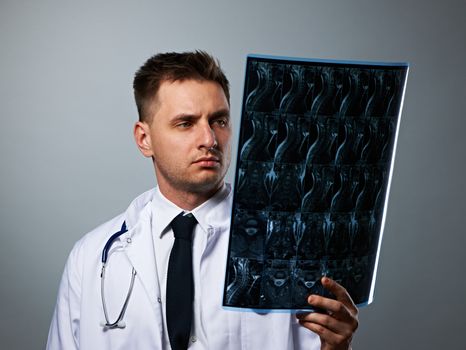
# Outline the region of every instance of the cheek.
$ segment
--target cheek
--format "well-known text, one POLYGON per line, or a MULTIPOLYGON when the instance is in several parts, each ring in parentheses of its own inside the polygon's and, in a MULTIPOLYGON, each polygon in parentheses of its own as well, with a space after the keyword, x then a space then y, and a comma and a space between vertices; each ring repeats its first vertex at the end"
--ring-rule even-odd
POLYGON ((222 130, 217 136, 219 141, 221 142, 225 150, 229 150, 231 147, 231 130, 222 130))
POLYGON ((160 139, 154 144, 153 145, 153 151, 156 162, 157 161, 161 163, 165 164, 170 161, 170 158, 174 158, 175 157, 177 153, 176 146, 165 140, 160 140, 160 139))
POLYGON ((178 149, 182 147, 182 140, 176 135, 171 134, 168 132, 163 133, 159 133, 158 137, 153 138, 154 142, 153 143, 153 148, 157 153, 162 154, 166 154, 171 152, 175 152, 177 148, 178 149))
POLYGON ((159 140, 160 142, 156 144, 154 151, 155 156, 158 157, 159 162, 163 163, 165 168, 176 168, 186 166, 190 161, 193 157, 193 147, 191 142, 187 136, 178 137, 176 134, 172 137, 164 137, 163 140, 159 140))

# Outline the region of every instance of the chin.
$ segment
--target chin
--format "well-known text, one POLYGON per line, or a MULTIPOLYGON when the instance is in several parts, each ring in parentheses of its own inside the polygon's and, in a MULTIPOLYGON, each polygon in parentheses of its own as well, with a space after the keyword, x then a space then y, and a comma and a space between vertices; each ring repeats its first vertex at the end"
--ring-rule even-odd
POLYGON ((218 190, 221 186, 223 183, 223 177, 222 177, 214 176, 216 177, 207 178, 192 184, 191 187, 192 191, 196 193, 206 193, 218 190))

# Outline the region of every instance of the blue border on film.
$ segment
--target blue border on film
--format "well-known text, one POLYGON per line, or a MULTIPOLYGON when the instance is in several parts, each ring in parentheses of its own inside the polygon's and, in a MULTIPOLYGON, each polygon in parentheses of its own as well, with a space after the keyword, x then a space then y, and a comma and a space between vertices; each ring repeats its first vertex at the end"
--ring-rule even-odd
POLYGON ((254 58, 270 60, 276 60, 298 62, 307 62, 312 63, 331 64, 355 65, 359 66, 361 65, 374 66, 383 66, 388 67, 392 66, 395 67, 409 67, 409 62, 387 62, 367 61, 347 60, 329 59, 307 58, 292 57, 282 56, 266 55, 260 54, 248 54, 246 58, 254 58))
MULTIPOLYGON (((227 311, 246 312, 252 312, 258 314, 281 313, 293 314, 306 313, 310 313, 317 312, 313 308, 305 309, 290 309, 286 308, 272 309, 267 309, 242 307, 228 306, 222 305, 222 308, 227 311)), ((359 308, 365 307, 371 304, 373 302, 366 302, 360 303, 355 305, 359 308)))

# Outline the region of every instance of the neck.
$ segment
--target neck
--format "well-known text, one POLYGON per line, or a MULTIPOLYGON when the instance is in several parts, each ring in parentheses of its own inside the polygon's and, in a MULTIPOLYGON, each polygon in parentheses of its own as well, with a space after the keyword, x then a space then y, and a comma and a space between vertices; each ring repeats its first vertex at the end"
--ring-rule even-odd
POLYGON ((160 191, 166 198, 179 207, 186 211, 190 211, 199 206, 205 202, 217 193, 219 189, 223 186, 223 182, 216 187, 209 191, 200 192, 196 192, 180 190, 176 190, 161 183, 158 184, 160 191))

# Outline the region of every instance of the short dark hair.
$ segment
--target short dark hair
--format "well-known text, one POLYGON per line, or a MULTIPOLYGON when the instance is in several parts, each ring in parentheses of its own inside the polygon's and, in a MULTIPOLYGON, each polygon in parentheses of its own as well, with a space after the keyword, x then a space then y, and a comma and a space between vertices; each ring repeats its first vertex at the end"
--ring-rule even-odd
POLYGON ((230 103, 229 84, 228 80, 220 67, 219 61, 209 54, 203 51, 199 50, 192 52, 175 53, 177 52, 161 53, 153 56, 146 61, 139 69, 135 75, 133 83, 134 94, 140 121, 151 122, 151 117, 149 109, 150 104, 155 98, 162 82, 167 81, 182 81, 188 79, 217 82, 222 88, 229 104, 230 103))

